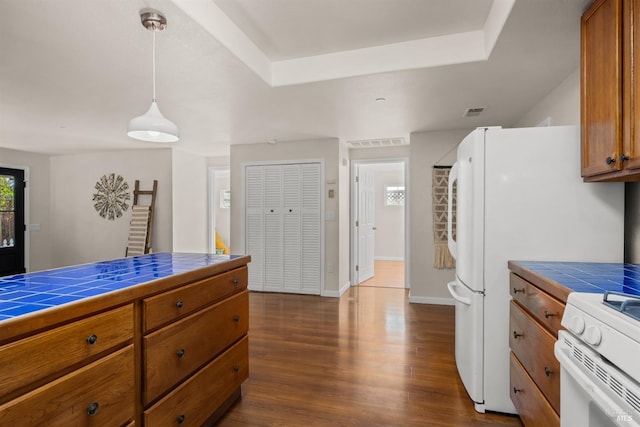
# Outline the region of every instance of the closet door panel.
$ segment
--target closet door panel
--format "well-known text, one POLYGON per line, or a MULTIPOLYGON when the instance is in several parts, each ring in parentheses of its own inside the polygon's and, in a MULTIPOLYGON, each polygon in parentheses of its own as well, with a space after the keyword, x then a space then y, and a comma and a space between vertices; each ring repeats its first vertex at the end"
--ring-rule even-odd
POLYGON ((301 282, 301 288, 304 293, 320 294, 321 258, 321 197, 320 164, 301 164, 302 187, 301 226, 301 265, 302 269, 301 282))
POLYGON ((301 230, 300 215, 301 193, 301 169, 299 164, 283 165, 283 243, 284 255, 283 259, 284 289, 289 292, 301 292, 301 230))
POLYGON ((283 259, 284 255, 283 244, 282 189, 282 166, 278 165, 264 166, 264 198, 265 202, 264 206, 265 248, 265 290, 272 291, 283 291, 283 259))
POLYGON ((264 202, 263 198, 264 190, 264 171, 262 167, 258 166, 251 166, 246 168, 246 199, 245 203, 246 211, 246 250, 247 254, 251 255, 251 261, 248 265, 248 288, 252 290, 264 290, 264 260, 265 252, 264 229, 264 202))

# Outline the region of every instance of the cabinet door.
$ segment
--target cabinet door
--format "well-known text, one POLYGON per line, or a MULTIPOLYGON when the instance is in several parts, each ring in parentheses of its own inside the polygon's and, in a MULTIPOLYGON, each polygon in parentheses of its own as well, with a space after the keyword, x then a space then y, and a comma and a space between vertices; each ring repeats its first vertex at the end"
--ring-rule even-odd
POLYGON ((619 170, 623 167, 619 157, 622 150, 622 17, 621 0, 596 0, 582 16, 581 79, 582 160, 582 176, 587 177, 619 170))
POLYGON ((271 165, 264 167, 264 179, 265 183, 264 192, 264 221, 265 231, 264 235, 265 251, 265 278, 264 289, 270 291, 279 291, 283 290, 283 229, 282 206, 282 165, 271 165))
POLYGON ((301 263, 302 259, 301 246, 301 165, 297 164, 283 166, 283 221, 284 231, 283 235, 284 251, 283 267, 284 273, 284 287, 287 291, 298 292, 301 290, 301 263))

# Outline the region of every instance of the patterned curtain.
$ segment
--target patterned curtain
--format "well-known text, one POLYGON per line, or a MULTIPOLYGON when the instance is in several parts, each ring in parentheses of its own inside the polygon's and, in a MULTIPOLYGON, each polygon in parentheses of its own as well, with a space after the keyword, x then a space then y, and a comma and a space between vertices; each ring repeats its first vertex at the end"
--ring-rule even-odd
MULTIPOLYGON (((448 237, 447 229, 448 207, 448 177, 452 166, 434 166, 432 172, 432 201, 433 223, 435 251, 434 262, 434 267, 438 269, 448 269, 455 268, 455 260, 450 253, 447 245, 448 237)), ((456 219, 455 215, 456 209, 455 185, 454 184, 453 211, 453 231, 455 239, 456 219)))

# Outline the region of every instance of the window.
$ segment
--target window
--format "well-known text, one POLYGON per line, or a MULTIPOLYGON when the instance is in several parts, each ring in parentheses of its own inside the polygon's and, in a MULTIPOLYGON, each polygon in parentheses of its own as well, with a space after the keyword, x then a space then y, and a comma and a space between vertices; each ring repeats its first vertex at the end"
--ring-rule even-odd
POLYGON ((405 206, 405 186, 385 186, 385 206, 405 206))

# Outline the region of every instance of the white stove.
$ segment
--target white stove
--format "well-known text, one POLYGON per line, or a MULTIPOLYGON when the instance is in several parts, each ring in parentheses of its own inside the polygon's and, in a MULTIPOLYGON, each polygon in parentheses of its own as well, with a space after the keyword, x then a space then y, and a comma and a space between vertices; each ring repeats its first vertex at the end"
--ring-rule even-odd
POLYGON ((569 295, 561 324, 567 329, 560 332, 555 347, 555 354, 561 365, 561 427, 571 427, 640 426, 640 297, 611 292, 603 294, 581 293, 574 292, 569 295))

